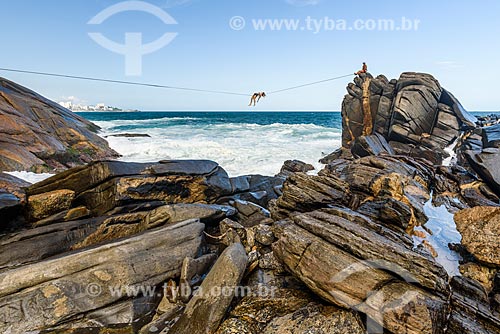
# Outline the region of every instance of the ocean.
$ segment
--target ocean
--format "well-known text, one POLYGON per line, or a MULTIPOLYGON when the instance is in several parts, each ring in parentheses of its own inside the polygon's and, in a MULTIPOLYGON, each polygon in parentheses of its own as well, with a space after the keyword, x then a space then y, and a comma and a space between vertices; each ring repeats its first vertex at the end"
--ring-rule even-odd
POLYGON ((341 115, 337 112, 90 112, 78 114, 93 122, 102 128, 100 135, 105 137, 112 148, 122 155, 121 161, 146 162, 154 162, 167 159, 206 159, 216 161, 232 176, 252 174, 271 175, 277 174, 286 160, 297 159, 314 165, 319 171, 322 167, 318 160, 341 146, 341 115), (147 135, 151 136, 130 138, 112 136, 127 133, 147 135))

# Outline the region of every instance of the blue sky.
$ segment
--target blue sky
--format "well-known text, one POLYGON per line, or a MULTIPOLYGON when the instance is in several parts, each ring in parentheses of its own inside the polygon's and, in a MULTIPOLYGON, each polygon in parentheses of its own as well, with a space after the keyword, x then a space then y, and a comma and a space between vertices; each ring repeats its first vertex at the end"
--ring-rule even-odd
MULTIPOLYGON (((126 12, 115 15, 99 26, 91 26, 86 23, 99 12, 121 1, 107 0, 21 0, 13 1, 4 0, 0 14, 3 30, 0 36, 0 67, 137 81, 197 88, 241 92, 270 91, 355 72, 363 61, 367 61, 372 74, 383 74, 396 79, 404 71, 432 72, 442 85, 457 95, 468 110, 499 110, 496 77, 500 77, 500 70, 496 62, 500 48, 497 42, 500 29, 497 15, 500 11, 500 2, 496 0, 386 1, 286 0, 148 0, 167 12, 177 21, 178 25, 165 25, 161 20, 144 12, 126 12), (419 19, 419 31, 321 31, 316 34, 312 31, 255 31, 252 25, 253 19, 285 19, 304 20, 308 17, 318 20, 327 17, 352 23, 358 19, 419 19), (169 45, 154 53, 143 57, 143 71, 140 77, 125 76, 124 57, 102 48, 88 36, 88 32, 98 32, 119 43, 123 43, 125 32, 141 32, 145 43, 156 40, 166 32, 175 32, 179 35, 169 45), (242 31, 231 30, 229 22, 233 16, 242 16, 248 24, 242 31)), ((246 110, 248 102, 245 97, 142 88, 0 72, 4 76, 31 88, 52 99, 61 100, 71 96, 90 104, 102 102, 119 107, 147 110, 246 110)), ((271 96, 260 103, 256 110, 339 110, 349 78, 271 96)))

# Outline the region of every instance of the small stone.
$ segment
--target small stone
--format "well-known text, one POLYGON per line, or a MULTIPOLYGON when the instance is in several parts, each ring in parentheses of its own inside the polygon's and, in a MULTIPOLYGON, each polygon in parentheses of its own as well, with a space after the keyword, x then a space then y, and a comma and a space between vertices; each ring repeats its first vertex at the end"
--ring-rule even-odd
POLYGON ((260 225, 255 228, 255 240, 261 244, 265 246, 271 246, 275 239, 273 234, 272 229, 269 225, 260 225))

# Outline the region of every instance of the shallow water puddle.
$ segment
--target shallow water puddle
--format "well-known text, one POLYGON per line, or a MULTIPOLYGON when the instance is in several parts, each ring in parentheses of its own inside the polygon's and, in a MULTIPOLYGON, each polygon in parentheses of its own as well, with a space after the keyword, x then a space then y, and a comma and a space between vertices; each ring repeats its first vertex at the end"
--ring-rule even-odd
POLYGON ((443 266, 450 276, 459 276, 459 261, 461 260, 461 256, 457 253, 449 249, 448 244, 451 243, 461 243, 462 237, 456 228, 453 214, 449 212, 444 205, 437 207, 433 206, 431 198, 424 206, 424 210, 429 219, 425 227, 419 227, 414 230, 426 235, 425 239, 418 236, 413 237, 415 246, 422 244, 425 240, 437 253, 436 261, 443 266), (432 235, 429 234, 426 230, 432 231, 432 235))

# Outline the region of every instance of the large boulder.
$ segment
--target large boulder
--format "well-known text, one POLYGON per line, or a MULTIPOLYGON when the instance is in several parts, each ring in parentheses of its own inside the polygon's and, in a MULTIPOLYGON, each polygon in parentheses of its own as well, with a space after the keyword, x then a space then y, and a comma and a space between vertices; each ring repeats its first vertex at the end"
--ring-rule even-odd
POLYGON ((285 218, 294 212, 305 212, 327 207, 333 204, 341 204, 348 205, 350 198, 350 192, 348 183, 333 175, 323 176, 312 176, 302 173, 296 173, 289 176, 283 187, 283 195, 271 203, 270 210, 273 218, 277 220, 285 218))
POLYGON ((30 331, 37 331, 55 326, 72 319, 79 319, 87 313, 110 306, 123 299, 127 287, 135 286, 154 287, 168 279, 179 277, 182 263, 185 257, 195 257, 199 254, 204 226, 196 220, 192 220, 152 231, 130 238, 112 243, 14 269, 0 274, 0 301, 3 317, 0 323, 0 330, 5 333, 24 333, 30 331))
POLYGON ((59 255, 74 250, 114 241, 120 238, 131 237, 140 233, 165 225, 170 225, 192 219, 200 219, 201 223, 214 224, 227 217, 233 216, 236 210, 231 207, 215 205, 191 204, 175 204, 173 205, 151 206, 148 211, 145 206, 144 211, 139 211, 135 208, 136 212, 120 213, 104 216, 50 224, 13 233, 7 234, 0 238, 0 270, 40 261, 52 256, 59 255))
POLYGON ((20 179, 5 173, 0 173, 0 217, 2 217, 2 223, 0 227, 0 231, 8 231, 12 229, 17 229, 23 226, 25 222, 23 210, 23 205, 26 201, 26 194, 24 188, 29 186, 30 184, 20 179))
POLYGON ((441 97, 441 88, 438 82, 431 75, 414 73, 403 73, 398 81, 396 86, 397 94, 394 102, 391 126, 389 137, 397 141, 408 142, 416 144, 420 142, 422 135, 432 133, 433 128, 437 114, 439 101, 441 97))
POLYGON ((477 119, 466 111, 457 99, 450 93, 441 87, 439 83, 433 76, 423 73, 406 72, 401 74, 399 79, 390 81, 382 75, 375 78, 368 74, 359 76, 347 88, 348 93, 344 99, 342 106, 343 127, 342 136, 342 147, 347 148, 352 148, 356 151, 363 147, 369 146, 365 139, 362 144, 355 140, 363 136, 379 135, 386 139, 397 154, 402 154, 413 157, 423 157, 439 165, 448 154, 445 150, 459 138, 462 130, 475 129, 477 119))
POLYGON ((469 164, 472 168, 490 187, 500 197, 500 148, 486 148, 482 152, 470 151, 465 152, 465 156, 469 164))
POLYGON ((232 186, 228 175, 217 163, 210 161, 184 160, 186 161, 162 161, 158 163, 129 163, 113 161, 98 162, 66 171, 44 181, 32 186, 27 189, 28 198, 40 197, 44 198, 55 190, 66 189, 74 192, 75 198, 72 202, 74 206, 85 206, 96 216, 104 214, 118 206, 151 201, 162 201, 169 204, 184 203, 214 203, 223 197, 232 194, 232 186))
POLYGON ((0 78, 0 171, 43 171, 60 170, 90 162, 97 159, 115 158, 119 155, 108 146, 106 141, 96 134, 98 127, 92 123, 51 101, 30 90, 4 78, 0 78))
POLYGON ((487 148, 492 147, 496 148, 500 148, 500 123, 494 125, 482 128, 483 134, 482 132, 483 138, 483 147, 487 148))
POLYGON ((335 211, 324 210, 295 216, 292 223, 284 222, 277 226, 279 238, 273 250, 289 271, 301 279, 311 290, 324 299, 338 306, 359 311, 367 315, 373 326, 380 326, 376 329, 385 328, 394 333, 405 327, 405 333, 444 333, 443 327, 447 314, 447 275, 442 267, 433 262, 432 258, 421 255, 402 245, 391 241, 367 227, 361 226, 337 215, 335 211))
POLYGON ((240 243, 236 243, 229 246, 221 255, 201 285, 199 290, 187 305, 184 312, 178 321, 168 333, 173 334, 190 334, 194 333, 205 334, 211 334, 215 333, 235 295, 239 291, 238 286, 242 278, 246 268, 248 260, 244 247, 240 243))
MULTIPOLYGON (((298 270, 292 264, 298 264, 302 255, 292 260, 291 253, 298 246, 297 241, 311 239, 311 243, 321 245, 330 249, 341 257, 349 258, 351 263, 358 261, 372 262, 383 261, 388 264, 393 264, 402 271, 401 275, 411 277, 411 281, 437 293, 446 294, 447 281, 448 277, 445 270, 430 257, 413 251, 411 243, 401 241, 404 237, 399 236, 387 229, 382 228, 368 218, 344 209, 337 208, 333 209, 324 209, 294 216, 292 225, 284 224, 280 239, 275 246, 276 253, 281 260, 295 272, 298 270), (295 246, 292 246, 293 242, 295 239, 295 246), (309 235, 315 235, 312 239, 309 235)), ((316 265, 302 269, 302 274, 310 270, 311 277, 320 280, 319 272, 315 272, 316 265)), ((323 256, 329 256, 329 251, 322 254, 306 252, 316 259, 324 262, 323 256)), ((333 267, 326 265, 324 270, 332 277, 337 273, 332 272, 333 267)), ((339 268, 342 270, 348 267, 339 268)))
POLYGON ((489 265, 500 267, 500 208, 496 207, 474 207, 476 208, 466 209, 459 212, 455 215, 455 219, 458 231, 462 234, 462 243, 472 255, 474 255, 479 261, 489 265))

